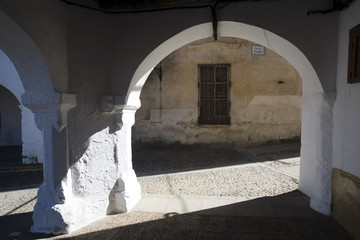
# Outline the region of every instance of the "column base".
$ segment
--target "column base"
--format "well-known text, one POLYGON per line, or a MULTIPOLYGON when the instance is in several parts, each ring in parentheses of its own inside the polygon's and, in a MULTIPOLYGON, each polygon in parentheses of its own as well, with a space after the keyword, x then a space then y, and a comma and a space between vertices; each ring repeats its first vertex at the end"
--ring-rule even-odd
POLYGON ((316 211, 325 215, 330 215, 331 211, 331 204, 324 201, 320 201, 316 199, 312 198, 311 197, 310 203, 310 207, 316 211))
POLYGON ((38 233, 64 234, 72 232, 104 217, 108 214, 112 214, 128 212, 141 200, 141 188, 138 182, 134 171, 132 169, 129 174, 123 174, 117 179, 113 188, 108 194, 94 198, 89 196, 77 197, 73 195, 71 185, 71 178, 64 179, 60 185, 55 190, 51 190, 44 182, 38 190, 38 200, 34 208, 33 218, 34 224, 31 228, 31 232, 38 233))
POLYGON ((132 169, 129 174, 123 174, 119 177, 109 195, 109 205, 107 209, 107 214, 112 214, 128 212, 132 210, 135 206, 141 199, 141 188, 139 183, 137 180, 135 172, 132 169))
POLYGON ((52 195, 48 186, 44 182, 40 187, 38 191, 38 199, 36 204, 34 208, 33 216, 33 220, 34 224, 31 228, 31 232, 39 233, 63 234, 68 233, 68 229, 69 225, 64 221, 64 217, 61 211, 61 206, 59 206, 63 204, 58 204, 54 202, 54 197, 58 195, 60 189, 55 190, 52 195))

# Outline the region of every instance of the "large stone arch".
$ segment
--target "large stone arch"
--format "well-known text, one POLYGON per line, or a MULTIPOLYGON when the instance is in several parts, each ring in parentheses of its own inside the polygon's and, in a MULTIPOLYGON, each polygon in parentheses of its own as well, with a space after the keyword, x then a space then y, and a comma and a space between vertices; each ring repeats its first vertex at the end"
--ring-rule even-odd
MULTIPOLYGON (((271 32, 261 28, 241 23, 235 22, 222 21, 218 23, 218 36, 242 38, 260 44, 272 50, 287 60, 299 73, 303 81, 302 134, 301 164, 299 189, 311 198, 310 206, 321 213, 330 214, 331 192, 331 153, 332 125, 331 120, 333 102, 334 96, 330 94, 325 94, 318 76, 314 68, 301 50, 285 39, 271 32)), ((125 104, 127 109, 136 109, 140 107, 140 98, 141 90, 147 78, 154 67, 164 58, 173 51, 191 42, 212 36, 213 32, 212 23, 205 23, 187 29, 174 36, 163 43, 150 53, 139 66, 133 76, 127 94, 125 104)))

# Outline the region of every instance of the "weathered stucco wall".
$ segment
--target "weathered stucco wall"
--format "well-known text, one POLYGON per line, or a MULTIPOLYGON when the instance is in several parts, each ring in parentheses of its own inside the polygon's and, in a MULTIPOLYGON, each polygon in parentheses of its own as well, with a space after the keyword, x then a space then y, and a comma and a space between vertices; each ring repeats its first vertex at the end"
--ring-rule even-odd
POLYGON ((167 143, 178 142, 186 144, 203 143, 231 143, 243 146, 259 144, 286 139, 300 138, 301 126, 301 79, 295 69, 284 59, 266 47, 264 55, 253 55, 251 50, 253 45, 258 45, 248 41, 235 38, 221 38, 216 42, 212 39, 200 40, 187 45, 177 50, 168 56, 161 62, 162 72, 161 82, 155 70, 151 73, 142 90, 141 99, 141 107, 136 114, 136 123, 133 128, 133 140, 144 142, 163 142, 167 143), (229 94, 230 104, 230 125, 210 125, 198 124, 199 108, 199 71, 197 67, 201 64, 230 64, 230 89, 229 94))
POLYGON ((333 193, 333 213, 335 217, 349 232, 353 234, 356 239, 360 239, 360 234, 358 224, 360 221, 360 208, 359 204, 360 198, 360 189, 359 185, 360 171, 360 160, 359 162, 360 150, 359 146, 360 140, 360 130, 359 126, 360 120, 360 113, 359 109, 360 97, 360 83, 350 84, 347 83, 348 62, 349 34, 350 29, 360 24, 360 1, 355 1, 351 8, 341 13, 339 17, 338 50, 337 85, 337 95, 334 108, 333 159, 333 181, 332 185, 333 193))
POLYGON ((360 230, 358 225, 360 216, 360 178, 346 172, 337 168, 333 168, 332 181, 332 214, 336 220, 344 226, 356 239, 360 239, 360 230))

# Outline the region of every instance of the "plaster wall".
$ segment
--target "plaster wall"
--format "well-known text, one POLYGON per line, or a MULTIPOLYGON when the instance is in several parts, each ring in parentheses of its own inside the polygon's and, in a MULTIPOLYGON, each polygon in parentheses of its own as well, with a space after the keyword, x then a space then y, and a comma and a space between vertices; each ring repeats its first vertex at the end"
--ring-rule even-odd
POLYGON ((348 57, 349 35, 349 30, 359 24, 360 24, 360 15, 358 14, 360 10, 360 2, 356 0, 351 7, 340 14, 339 21, 338 44, 338 57, 337 80, 337 94, 334 109, 334 122, 333 161, 333 167, 341 169, 358 177, 360 177, 360 164, 359 159, 360 151, 359 147, 360 139, 360 130, 359 126, 360 118, 359 104, 360 100, 360 83, 351 84, 347 84, 348 57))
POLYGON ((136 123, 133 128, 133 140, 144 142, 179 142, 185 144, 222 142, 244 146, 260 144, 285 139, 300 138, 301 126, 301 80, 295 69, 284 59, 269 49, 265 49, 265 55, 251 55, 251 47, 257 44, 244 40, 233 38, 221 38, 216 42, 211 38, 191 43, 175 51, 161 61, 162 73, 162 82, 153 70, 142 90, 141 98, 142 106, 136 113, 136 123), (201 125, 197 123, 199 94, 198 85, 198 64, 230 64, 230 79, 231 85, 229 93, 231 125, 201 125))
POLYGON ((333 165, 332 201, 333 209, 333 215, 356 239, 360 239, 360 232, 357 224, 360 220, 360 208, 359 204, 360 198, 360 164, 359 160, 360 152, 359 146, 360 140, 360 130, 359 126, 360 118, 359 104, 360 100, 360 83, 350 84, 347 83, 348 58, 349 36, 349 30, 354 27, 360 24, 360 1, 355 1, 351 7, 340 14, 339 18, 338 41, 339 42, 338 49, 337 86, 337 94, 334 111, 333 165))

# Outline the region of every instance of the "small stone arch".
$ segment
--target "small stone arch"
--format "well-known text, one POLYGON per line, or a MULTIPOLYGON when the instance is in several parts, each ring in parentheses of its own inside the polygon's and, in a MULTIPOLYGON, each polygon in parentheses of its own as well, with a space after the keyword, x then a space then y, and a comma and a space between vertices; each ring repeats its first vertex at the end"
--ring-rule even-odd
MULTIPOLYGON (((222 21, 218 23, 218 36, 241 38, 262 45, 278 54, 288 61, 298 72, 302 80, 303 97, 302 116, 302 138, 301 159, 300 178, 299 189, 311 198, 310 206, 314 209, 325 214, 330 214, 331 192, 331 156, 327 153, 331 152, 331 140, 332 124, 328 122, 324 122, 332 113, 333 96, 327 96, 324 91, 317 74, 314 68, 301 50, 285 39, 271 32, 261 28, 242 23, 227 21, 222 21)), ((213 31, 211 23, 205 23, 187 29, 174 36, 163 43, 150 53, 143 61, 136 70, 130 83, 125 102, 125 105, 137 108, 141 107, 140 98, 141 90, 144 85, 146 80, 153 69, 161 60, 175 50, 191 42, 205 38, 212 37, 213 31)))

